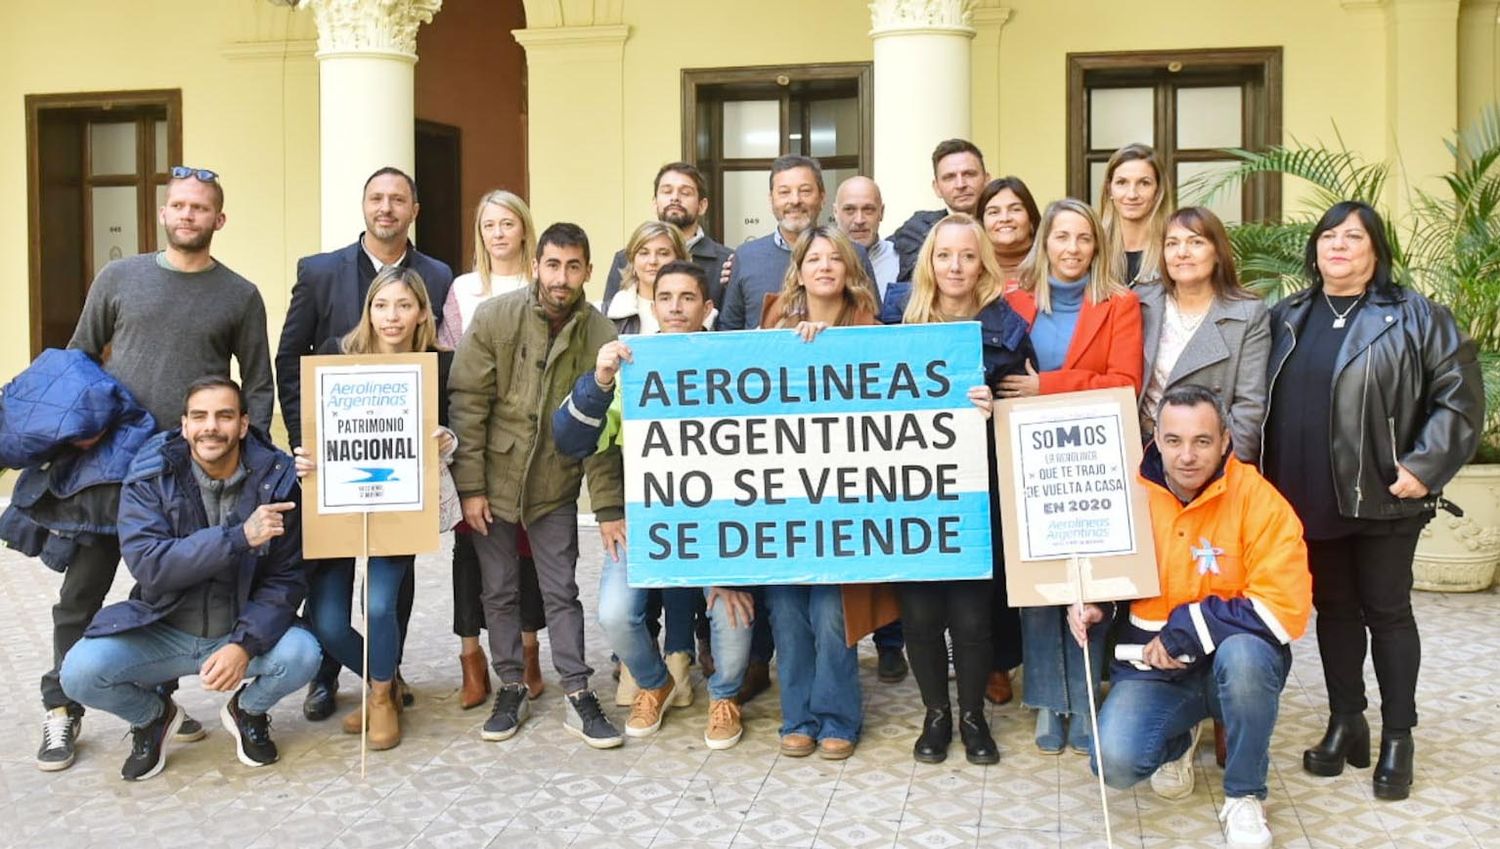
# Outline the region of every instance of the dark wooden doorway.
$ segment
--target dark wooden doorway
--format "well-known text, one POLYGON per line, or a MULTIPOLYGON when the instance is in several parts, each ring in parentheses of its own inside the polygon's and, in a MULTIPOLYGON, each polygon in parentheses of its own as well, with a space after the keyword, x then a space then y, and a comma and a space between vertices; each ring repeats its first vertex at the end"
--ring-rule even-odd
POLYGON ((469 265, 462 253, 464 228, 461 157, 461 130, 456 126, 423 120, 416 120, 415 173, 421 207, 416 229, 416 245, 419 250, 446 263, 457 273, 469 265))

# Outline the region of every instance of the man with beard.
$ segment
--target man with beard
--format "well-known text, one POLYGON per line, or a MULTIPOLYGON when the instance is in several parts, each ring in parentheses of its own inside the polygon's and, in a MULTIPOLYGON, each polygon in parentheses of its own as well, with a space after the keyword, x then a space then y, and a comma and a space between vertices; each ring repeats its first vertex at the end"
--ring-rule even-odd
MULTIPOLYGON (((445 263, 417 251, 407 236, 419 213, 417 190, 411 176, 389 165, 376 171, 367 179, 363 192, 363 213, 366 229, 352 244, 335 251, 305 257, 298 261, 297 274, 276 355, 277 388, 290 447, 296 448, 302 443, 300 357, 314 353, 326 340, 346 334, 358 324, 366 293, 377 272, 390 265, 413 269, 422 277, 432 304, 445 304, 453 273, 445 263)), ((334 711, 340 664, 327 656, 303 703, 307 720, 326 720, 334 711)), ((414 580, 409 572, 397 600, 403 647, 414 598, 414 580)), ((409 704, 412 698, 397 674, 403 704, 409 704)), ((440 310, 433 316, 440 329, 443 319, 440 310)))
MULTIPOLYGON (((208 374, 228 374, 231 356, 239 365, 250 422, 263 429, 270 426, 274 401, 264 302, 256 286, 213 258, 210 251, 213 234, 225 225, 223 190, 214 171, 181 166, 172 168, 165 201, 158 214, 168 240, 165 250, 114 261, 104 267, 93 282, 69 346, 101 359, 108 348, 107 370, 152 414, 158 428, 180 421, 184 391, 195 380, 208 374)), ((80 545, 65 570, 58 603, 53 608, 54 664, 41 681, 44 706, 43 740, 35 762, 44 771, 64 770, 73 763, 84 708, 65 694, 59 682, 59 666, 100 608, 112 584, 121 553, 117 539, 101 545, 80 545)), ((188 717, 177 731, 179 741, 201 739, 204 730, 188 717)))
POLYGON ((948 139, 938 144, 932 155, 933 191, 944 203, 945 209, 915 212, 892 236, 891 240, 900 259, 896 281, 911 281, 921 246, 935 223, 950 213, 964 213, 978 217, 975 208, 980 193, 989 180, 981 152, 972 142, 962 139, 948 139))
MULTIPOLYGON (((821 168, 816 159, 798 155, 787 155, 777 159, 772 163, 770 181, 770 205, 778 226, 769 235, 747 241, 737 249, 728 263, 732 266, 716 329, 721 330, 758 329, 764 296, 780 291, 787 273, 793 245, 801 234, 818 223, 826 196, 821 168)), ((856 245, 868 278, 874 281, 874 272, 863 246, 856 245)))
MULTIPOLYGON (((671 224, 678 228, 694 262, 704 269, 710 280, 710 300, 717 303, 723 296, 723 284, 720 279, 723 264, 732 252, 729 248, 709 237, 700 224, 702 217, 707 214, 709 204, 705 180, 697 167, 685 162, 673 162, 660 167, 654 182, 654 209, 657 220, 671 224)), ((602 303, 608 304, 619 288, 626 259, 623 249, 615 254, 610 264, 602 303)))
POLYGON ((540 234, 531 287, 492 298, 479 306, 456 352, 449 376, 450 426, 459 440, 451 470, 480 563, 484 613, 494 667, 500 682, 491 716, 480 731, 483 740, 500 741, 512 738, 529 714, 519 613, 520 571, 517 533, 523 526, 528 536, 545 607, 553 660, 566 694, 565 727, 594 749, 620 746, 624 740, 603 712, 588 680, 594 671, 585 663, 583 614, 575 575, 578 552, 577 505, 583 473, 588 473, 591 500, 606 551, 622 550, 625 537, 618 448, 578 460, 560 453, 553 440, 551 413, 568 397, 575 376, 594 365, 599 349, 616 336, 613 324, 582 297, 591 269, 588 236, 575 224, 556 223, 540 234))

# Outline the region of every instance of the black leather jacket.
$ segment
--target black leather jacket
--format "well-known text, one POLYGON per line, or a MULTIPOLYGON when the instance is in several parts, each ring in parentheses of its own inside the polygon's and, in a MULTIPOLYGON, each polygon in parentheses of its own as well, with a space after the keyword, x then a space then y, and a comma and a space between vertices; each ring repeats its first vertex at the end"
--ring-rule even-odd
MULTIPOLYGON (((1349 518, 1396 519, 1418 515, 1439 507, 1439 493, 1476 451, 1484 412, 1484 396, 1475 343, 1462 334, 1448 309, 1409 289, 1386 285, 1370 287, 1370 301, 1355 314, 1335 364, 1332 390, 1331 455, 1339 513, 1349 518), (1387 490, 1396 479, 1397 461, 1431 490, 1422 499, 1398 499, 1387 490)), ((1275 380, 1297 342, 1297 335, 1320 288, 1306 289, 1278 302, 1271 310, 1272 347, 1269 362, 1269 395, 1274 399, 1275 380)), ((1274 413, 1268 402, 1267 419, 1274 413)))

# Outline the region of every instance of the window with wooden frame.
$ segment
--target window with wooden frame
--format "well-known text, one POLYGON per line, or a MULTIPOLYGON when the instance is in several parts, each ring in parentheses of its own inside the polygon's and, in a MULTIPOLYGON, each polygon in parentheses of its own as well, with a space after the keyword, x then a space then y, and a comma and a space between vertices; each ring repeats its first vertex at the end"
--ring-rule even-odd
POLYGON ((768 235, 776 225, 768 204, 770 165, 780 155, 797 154, 815 157, 822 166, 827 199, 823 219, 832 221, 832 196, 838 184, 849 177, 869 173, 873 166, 872 109, 873 65, 867 63, 683 70, 683 158, 703 171, 711 195, 706 229, 727 245, 735 247, 747 239, 768 235))
MULTIPOLYGON (((181 163, 181 91, 157 90, 25 96, 28 169, 28 202, 31 341, 33 356, 46 347, 63 347, 69 341, 93 277, 111 260, 159 249, 166 240, 156 212, 164 203, 170 167, 181 163)), ((207 168, 213 163, 193 163, 207 168)))
MULTIPOLYGON (((1097 204, 1107 161, 1116 149, 1133 142, 1152 145, 1168 170, 1175 187, 1233 166, 1237 160, 1224 152, 1226 148, 1261 150, 1282 140, 1282 48, 1255 48, 1076 54, 1068 54, 1068 194, 1097 204)), ((1207 205, 1228 223, 1274 219, 1280 215, 1280 182, 1265 175, 1220 192, 1207 205)), ((1179 193, 1175 201, 1189 200, 1179 193)))

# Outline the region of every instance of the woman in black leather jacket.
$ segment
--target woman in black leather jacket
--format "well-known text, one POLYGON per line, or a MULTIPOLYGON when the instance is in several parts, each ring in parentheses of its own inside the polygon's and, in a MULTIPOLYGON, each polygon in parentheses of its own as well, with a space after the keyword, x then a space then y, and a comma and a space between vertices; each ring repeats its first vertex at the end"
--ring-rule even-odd
POLYGON ((1315 227, 1306 249, 1305 270, 1313 286, 1277 303, 1271 313, 1272 348, 1269 363, 1269 406, 1264 426, 1263 471, 1293 505, 1303 523, 1313 577, 1318 639, 1331 715, 1323 740, 1304 752, 1304 769, 1319 776, 1339 775, 1345 762, 1360 768, 1370 765, 1370 741, 1363 674, 1368 632, 1382 699, 1381 751, 1372 782, 1377 798, 1405 799, 1411 785, 1420 643, 1410 603, 1412 560, 1420 529, 1433 517, 1441 489, 1474 453, 1483 413, 1483 393, 1474 344, 1460 332, 1449 310, 1392 280, 1392 256, 1379 215, 1367 204, 1348 200, 1332 207, 1315 227))

